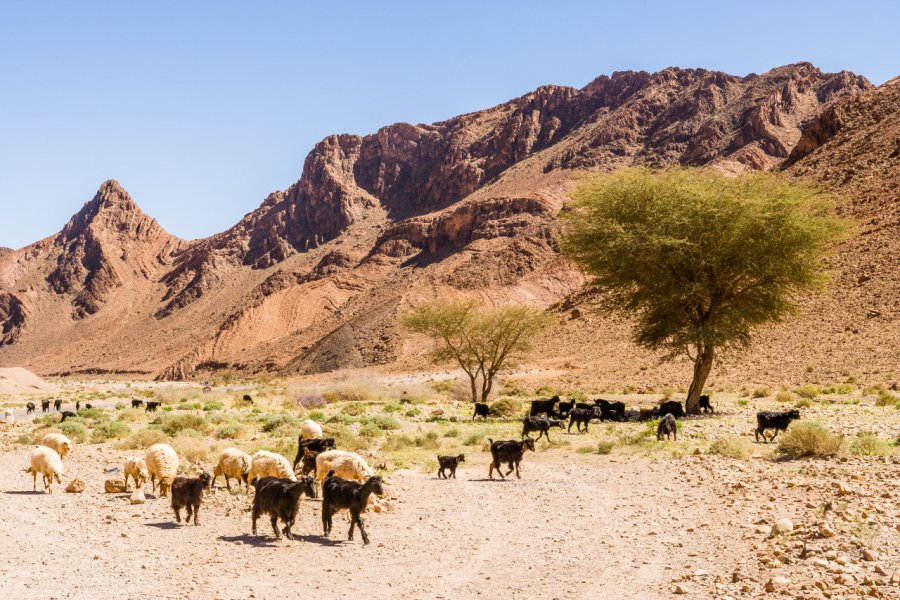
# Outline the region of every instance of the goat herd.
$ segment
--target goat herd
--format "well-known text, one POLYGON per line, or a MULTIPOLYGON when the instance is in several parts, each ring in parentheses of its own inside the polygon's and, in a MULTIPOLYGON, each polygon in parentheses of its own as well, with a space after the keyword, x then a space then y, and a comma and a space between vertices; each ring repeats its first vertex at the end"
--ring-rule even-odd
MULTIPOLYGON (((197 477, 178 476, 178 454, 164 442, 151 446, 144 456, 130 457, 125 464, 125 484, 121 491, 127 492, 130 477, 139 490, 149 478, 154 493, 158 484, 161 498, 171 491, 171 505, 177 522, 181 522, 181 509, 186 509, 188 522, 198 524, 198 513, 205 492, 211 489, 219 475, 224 475, 229 492, 232 478, 255 490, 252 508, 252 533, 257 534, 257 519, 269 514, 276 537, 293 539, 291 529, 295 522, 302 496, 317 498, 317 488, 322 490, 321 518, 325 537, 331 532, 333 515, 340 510, 349 510, 351 523, 348 537, 352 541, 355 528, 359 527, 364 545, 370 543, 362 517, 372 495, 384 496, 384 484, 359 454, 335 449, 335 438, 324 438, 320 425, 308 419, 301 424, 297 453, 293 464, 277 453, 260 451, 251 456, 235 448, 227 448, 221 454, 213 473, 203 472, 197 477), (278 520, 285 524, 279 531, 278 520)), ((565 402, 557 396, 549 399, 531 401, 529 413, 524 419, 521 440, 488 440, 491 459, 488 478, 492 479, 495 469, 503 480, 513 472, 520 478, 520 464, 526 451, 535 451, 535 442, 545 436, 549 442, 549 430, 554 427, 563 428, 568 418, 567 431, 587 432, 591 420, 625 421, 634 418, 641 421, 662 416, 657 427, 657 441, 672 436, 677 441, 677 419, 685 415, 681 402, 665 400, 658 405, 627 412, 624 403, 598 399, 593 403, 565 402), (505 475, 500 468, 504 463, 508 468, 505 475), (528 434, 539 432, 536 440, 528 434)), ((62 483, 62 460, 75 446, 63 433, 47 433, 31 455, 31 465, 26 471, 33 475, 35 491, 37 475, 43 474, 45 491, 50 493, 53 480, 62 483)), ((757 413, 756 439, 770 442, 794 420, 800 418, 799 410, 763 411, 757 413), (766 430, 775 430, 770 438, 766 430)), ((461 454, 456 456, 438 456, 438 479, 456 478, 456 469, 466 458, 461 454)), ((491 415, 489 404, 475 403, 473 418, 491 415)), ((701 396, 700 405, 704 412, 714 412, 708 396, 701 396)))

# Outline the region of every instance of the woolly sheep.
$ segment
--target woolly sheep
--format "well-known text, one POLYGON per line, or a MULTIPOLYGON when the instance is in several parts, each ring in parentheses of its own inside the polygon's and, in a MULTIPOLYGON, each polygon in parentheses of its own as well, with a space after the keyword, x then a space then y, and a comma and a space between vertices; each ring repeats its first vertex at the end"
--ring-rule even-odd
POLYGON ((60 456, 54 449, 44 446, 38 446, 31 454, 31 465, 25 472, 33 474, 33 491, 36 491, 36 479, 39 472, 43 475, 45 493, 52 493, 51 485, 54 478, 61 485, 61 477, 64 473, 60 456))
POLYGON ((318 484, 324 480, 329 471, 334 470, 336 476, 362 482, 373 476, 374 472, 361 456, 353 452, 338 450, 329 450, 319 454, 316 459, 316 480, 318 484))
POLYGON ((246 483, 246 478, 250 472, 252 459, 249 455, 236 448, 226 448, 220 455, 218 463, 213 471, 213 477, 211 486, 214 485, 216 478, 220 475, 225 476, 226 486, 230 492, 230 478, 234 478, 238 480, 238 486, 242 480, 246 483))
POLYGON ((73 442, 68 437, 61 433, 48 433, 42 437, 41 444, 43 446, 54 449, 59 455, 62 458, 69 454, 72 450, 74 446, 73 442))
POLYGON ((145 460, 151 483, 153 493, 156 489, 156 480, 159 480, 160 496, 163 497, 167 496, 170 487, 177 474, 179 460, 176 451, 170 446, 163 443, 159 443, 150 447, 147 451, 145 456, 145 460))
POLYGON ((318 439, 323 437, 323 432, 321 426, 313 420, 307 419, 301 425, 300 435, 304 440, 311 439, 318 439))
POLYGON ((271 476, 289 479, 293 481, 297 480, 290 462, 286 458, 279 454, 262 450, 257 452, 253 455, 250 469, 247 475, 246 484, 251 485, 256 478, 271 476))
POLYGON ((127 460, 124 467, 125 491, 128 492, 128 486, 129 478, 133 479, 135 483, 135 487, 139 489, 144 485, 149 477, 147 466, 144 458, 140 457, 132 457, 127 460))

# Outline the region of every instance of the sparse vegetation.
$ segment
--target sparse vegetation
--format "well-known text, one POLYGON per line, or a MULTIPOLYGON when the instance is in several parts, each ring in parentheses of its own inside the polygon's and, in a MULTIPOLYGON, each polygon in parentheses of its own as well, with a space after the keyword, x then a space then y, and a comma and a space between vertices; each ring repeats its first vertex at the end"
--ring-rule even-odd
POLYGON ((844 451, 844 437, 831 432, 818 422, 812 421, 798 421, 791 424, 787 431, 781 436, 778 447, 778 452, 786 457, 794 459, 807 457, 830 458, 844 451))
POLYGON ((730 458, 737 459, 747 459, 753 454, 753 443, 747 438, 735 436, 728 437, 715 439, 710 445, 709 452, 730 458))
POLYGON ((763 398, 769 396, 771 393, 771 389, 766 386, 762 386, 754 389, 752 393, 752 398, 763 398))

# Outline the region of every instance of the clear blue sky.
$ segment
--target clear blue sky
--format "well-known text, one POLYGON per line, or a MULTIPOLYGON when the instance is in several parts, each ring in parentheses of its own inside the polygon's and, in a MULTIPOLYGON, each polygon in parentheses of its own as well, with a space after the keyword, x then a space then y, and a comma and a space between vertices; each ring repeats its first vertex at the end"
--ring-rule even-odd
POLYGON ((668 66, 703 67, 741 75, 807 59, 826 71, 853 70, 878 84, 900 74, 900 1, 843 1, 577 2, 519 1, 389 2, 146 2, 0 1, 0 246, 19 247, 55 232, 109 178, 118 179, 144 209, 172 233, 187 238, 202 237, 227 228, 259 204, 268 192, 286 187, 299 178, 303 160, 315 142, 331 132, 369 133, 393 121, 431 122, 496 104, 548 83, 582 86, 598 75, 629 69, 657 70, 668 66))

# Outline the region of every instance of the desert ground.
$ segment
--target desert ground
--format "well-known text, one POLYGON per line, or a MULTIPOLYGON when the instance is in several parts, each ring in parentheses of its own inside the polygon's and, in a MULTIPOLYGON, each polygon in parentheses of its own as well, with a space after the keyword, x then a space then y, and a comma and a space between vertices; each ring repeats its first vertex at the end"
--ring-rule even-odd
POLYGON ((711 396, 716 413, 680 420, 678 441, 656 441, 655 422, 592 422, 589 433, 552 429, 522 461, 522 479, 488 480, 487 439, 518 439, 528 399, 559 393, 565 398, 622 400, 631 408, 684 397, 676 390, 637 394, 630 390, 556 390, 545 384, 535 389, 527 378, 507 380, 498 402, 498 416, 472 422, 471 407, 453 373, 391 375, 362 371, 286 381, 217 381, 206 394, 199 384, 164 384, 138 381, 57 379, 47 382, 56 392, 6 393, 0 401, 14 416, 0 431, 0 496, 5 510, 0 532, 0 586, 4 598, 276 598, 312 595, 317 598, 617 598, 900 597, 900 406, 897 394, 881 384, 848 383, 790 388, 717 390, 711 396), (300 420, 316 419, 341 448, 358 451, 386 480, 388 491, 365 515, 371 544, 347 540, 347 513, 338 516, 331 537, 323 537, 318 499, 303 499, 293 541, 275 539, 266 516, 259 521, 259 536, 250 535, 251 492, 235 487, 228 492, 221 477, 203 501, 199 526, 175 524, 168 498, 158 498, 145 484, 146 503, 130 504, 130 493, 104 493, 104 480, 122 477, 123 461, 161 440, 177 449, 183 473, 211 471, 223 447, 274 450, 293 460, 300 420), (755 411, 795 408, 831 433, 837 446, 819 456, 795 458, 782 446, 754 442, 755 411), (46 432, 61 430, 77 443, 64 461, 65 476, 50 494, 32 490, 28 453, 46 432), (467 457, 453 480, 437 479, 435 455, 462 453, 467 457), (39 399, 61 397, 65 411, 82 402, 78 417, 59 424, 59 413, 41 414, 39 399), (130 398, 164 402, 157 414, 130 408, 130 398), (82 494, 63 490, 76 477, 86 484, 82 494), (22 409, 28 400, 38 403, 37 415, 27 417, 22 409))

